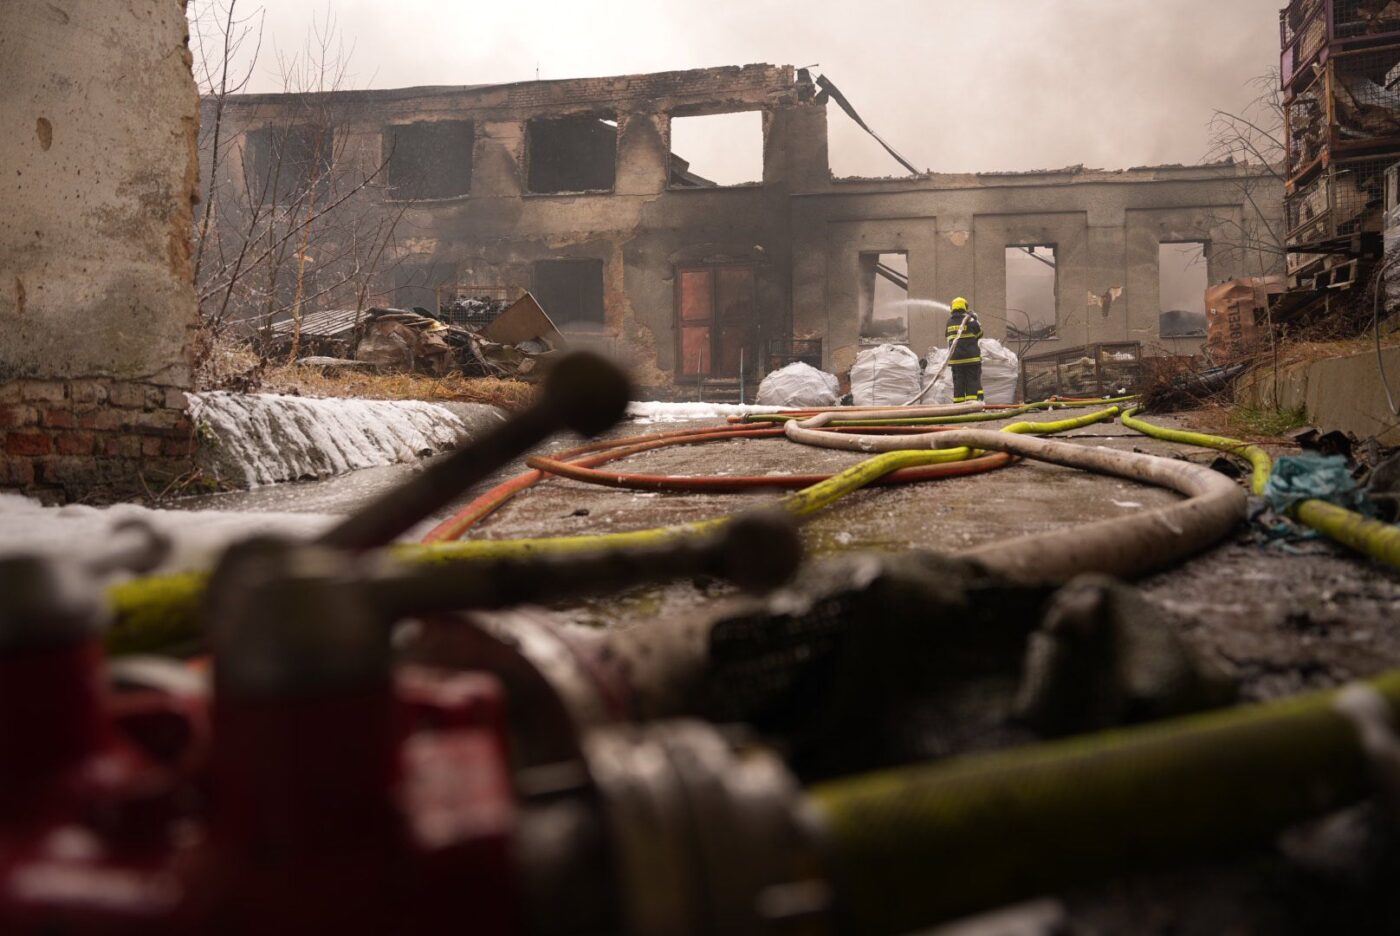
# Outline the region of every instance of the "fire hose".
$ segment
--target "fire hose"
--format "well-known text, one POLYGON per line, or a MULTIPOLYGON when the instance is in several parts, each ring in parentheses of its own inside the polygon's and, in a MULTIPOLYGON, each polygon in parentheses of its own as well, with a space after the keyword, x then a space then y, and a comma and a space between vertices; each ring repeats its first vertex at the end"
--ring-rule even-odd
MULTIPOLYGON (((1400 673, 1331 693, 821 783, 802 791, 771 752, 731 740, 698 721, 598 727, 579 738, 576 726, 510 696, 478 651, 489 639, 466 644, 474 669, 392 665, 391 625, 426 614, 422 627, 450 642, 473 634, 469 619, 434 619, 448 609, 501 607, 554 588, 565 595, 700 571, 775 582, 795 559, 791 534, 763 519, 731 524, 709 540, 671 539, 569 558, 554 553, 472 566, 387 563, 369 553, 452 494, 447 476, 410 482, 313 543, 252 539, 226 552, 208 588, 215 661, 212 696, 108 692, 100 675, 101 596, 59 560, 0 560, 0 882, 0 928, 8 932, 196 932, 215 922, 225 931, 439 932, 468 920, 477 932, 681 934, 796 932, 904 933, 974 910, 1159 863, 1257 842, 1286 825, 1356 801, 1372 790, 1375 745, 1400 704, 1400 673), (554 731, 555 747, 505 734, 510 711, 532 730, 554 731)), ((1082 466, 1066 445, 1005 433, 959 430, 911 436, 925 448, 884 453, 784 500, 790 509, 816 509, 839 497, 859 469, 945 457, 962 445, 1082 466)), ((501 464, 539 436, 543 420, 485 446, 486 461, 501 464)), ((1195 476, 1157 481, 1201 500, 1216 494, 1195 476)), ((523 673, 519 642, 496 642, 494 653, 523 673)), ((1125 463, 1090 469, 1122 474, 1125 463)))
MULTIPOLYGON (((109 593, 116 611, 116 622, 108 636, 108 646, 116 652, 139 652, 179 644, 198 636, 200 597, 206 579, 200 572, 140 579, 114 586, 109 593)), ((398 546, 394 553, 403 560, 437 564, 505 559, 552 553, 579 554, 610 547, 653 544, 715 530, 725 522, 725 517, 686 525, 601 535, 511 540, 438 541, 418 546, 398 546)), ((1007 463, 1008 456, 984 456, 972 467, 960 464, 973 453, 964 447, 934 450, 922 445, 920 450, 893 451, 858 464, 783 499, 778 506, 797 517, 807 516, 848 494, 891 474, 917 472, 912 480, 995 469, 1007 463)), ((663 434, 641 440, 612 440, 583 447, 584 451, 601 452, 591 459, 597 464, 659 446, 701 440, 732 438, 766 430, 732 427, 715 433, 702 430, 663 434)), ((537 469, 499 485, 439 528, 482 516, 536 481, 537 469)), ((1061 432, 1113 417, 1116 407, 1101 412, 1054 422, 1025 422, 1006 427, 1013 432, 1061 432)))
MULTIPOLYGON (((831 475, 676 476, 670 475, 627 474, 601 471, 591 466, 534 455, 527 462, 532 467, 568 479, 605 486, 649 490, 722 492, 768 487, 801 487, 818 484, 831 479, 831 475)), ((977 473, 1009 464, 1014 458, 1008 453, 980 454, 955 449, 944 454, 961 456, 959 461, 898 469, 869 481, 866 486, 958 476, 977 473)), ((1003 428, 1003 432, 1049 434, 1067 431, 1110 419, 1117 413, 1116 407, 1086 416, 1051 422, 1019 422, 1003 428)), ((783 435, 783 429, 769 430, 776 435, 783 435)), ((836 432, 851 431, 843 427, 831 431, 836 432)), ((918 435, 931 435, 926 429, 918 435)))
POLYGON ((938 448, 961 446, 996 451, 1167 487, 1187 496, 1185 501, 1126 517, 1079 525, 1066 530, 1029 535, 979 547, 965 554, 996 571, 1023 581, 1059 581, 1089 569, 1128 578, 1170 565, 1217 542, 1245 517, 1246 497, 1232 481, 1209 468, 1154 456, 1023 436, 1006 432, 957 430, 931 435, 834 435, 817 430, 823 416, 804 422, 790 421, 784 426, 788 438, 801 444, 866 452, 879 452, 929 446, 938 448))
MULTIPOLYGON (((1360 514, 1318 499, 1304 499, 1291 507, 1290 516, 1331 539, 1394 568, 1400 568, 1400 528, 1368 518, 1360 514)), ((1236 455, 1249 461, 1253 467, 1251 489, 1257 496, 1264 493, 1272 472, 1272 458, 1262 449, 1243 441, 1224 437, 1162 428, 1136 418, 1140 407, 1123 414, 1122 421, 1125 426, 1146 435, 1164 440, 1204 447, 1236 455)))
POLYGON ((1006 419, 1046 409, 1063 408, 1077 408, 1124 403, 1137 400, 1137 395, 1111 398, 1073 400, 1053 399, 1018 405, 957 404, 957 406, 976 406, 978 410, 959 413, 947 413, 921 416, 913 412, 914 407, 854 409, 850 407, 748 414, 741 417, 731 417, 732 422, 777 422, 802 421, 818 415, 830 414, 831 418, 825 425, 832 427, 867 427, 890 426, 945 425, 1006 419))
POLYGON ((1357 687, 1004 751, 822 783, 808 791, 828 846, 842 929, 873 934, 908 932, 941 920, 1105 877, 1265 841, 1286 826, 1353 803, 1373 792, 1375 782, 1357 723, 1340 709, 1343 693, 1362 694, 1392 721, 1400 707, 1400 672, 1391 672, 1357 687))

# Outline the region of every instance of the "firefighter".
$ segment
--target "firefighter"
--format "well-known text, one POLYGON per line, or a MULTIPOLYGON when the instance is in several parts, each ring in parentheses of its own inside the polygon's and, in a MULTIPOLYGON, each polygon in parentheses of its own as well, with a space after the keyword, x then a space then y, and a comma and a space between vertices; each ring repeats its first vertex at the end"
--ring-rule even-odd
POLYGON ((945 334, 949 343, 949 365, 952 370, 954 403, 984 401, 981 374, 981 359, 979 341, 983 334, 980 322, 974 312, 970 310, 966 298, 959 297, 953 300, 945 334))

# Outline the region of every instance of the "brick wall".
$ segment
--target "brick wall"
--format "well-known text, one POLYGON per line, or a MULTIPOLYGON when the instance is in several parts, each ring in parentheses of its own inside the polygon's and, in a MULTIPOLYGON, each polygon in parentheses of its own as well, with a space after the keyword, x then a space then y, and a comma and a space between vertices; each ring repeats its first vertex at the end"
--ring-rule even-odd
POLYGON ((186 399, 181 389, 150 384, 97 379, 75 380, 17 380, 0 385, 0 488, 16 489, 50 502, 80 499, 102 501, 162 491, 189 472, 195 442, 193 425, 185 411, 186 399))

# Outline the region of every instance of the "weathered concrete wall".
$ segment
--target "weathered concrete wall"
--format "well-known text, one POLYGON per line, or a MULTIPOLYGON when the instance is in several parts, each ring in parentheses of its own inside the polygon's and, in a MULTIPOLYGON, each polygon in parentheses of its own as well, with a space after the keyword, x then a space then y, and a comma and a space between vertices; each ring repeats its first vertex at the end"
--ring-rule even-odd
MULTIPOLYGON (((1346 356, 1282 366, 1276 382, 1272 367, 1262 366, 1245 375, 1237 385, 1237 400, 1253 407, 1305 410, 1311 423, 1324 431, 1339 430, 1363 439, 1374 436, 1384 445, 1400 445, 1400 418, 1390 412, 1375 352, 1371 350, 1346 356)), ((1400 347, 1383 348, 1382 355, 1392 394, 1400 403, 1400 347)))
MULTIPOLYGON (((1282 203, 1262 191, 1257 171, 1237 166, 1153 167, 1116 172, 1075 170, 1007 175, 933 175, 907 179, 837 180, 793 199, 794 333, 824 337, 827 367, 848 369, 859 348, 859 254, 907 250, 911 299, 948 300, 962 294, 978 309, 989 337, 1006 336, 1006 247, 1025 244, 1055 245, 1057 269, 1057 339, 1040 342, 1038 350, 1102 341, 1142 341, 1148 353, 1190 353, 1199 341, 1160 338, 1158 244, 1194 240, 1209 243, 1207 276, 1210 283, 1273 268, 1268 253, 1233 246, 1245 207, 1245 182, 1258 204, 1282 203)), ((941 340, 943 320, 933 313, 911 318, 910 344, 920 353, 941 340)))
POLYGON ((188 464, 190 427, 180 411, 190 379, 190 353, 196 316, 189 252, 192 199, 195 191, 198 100, 190 69, 183 2, 176 0, 138 0, 117 4, 93 0, 56 0, 44 3, 0 3, 0 179, 0 201, 6 208, 0 231, 0 427, 5 455, 0 485, 41 488, 76 496, 104 486, 117 493, 141 490, 142 480, 157 488, 188 464))
MULTIPOLYGON (((592 258, 603 263, 605 321, 602 326, 563 325, 571 341, 615 356, 632 367, 638 384, 661 391, 672 382, 676 359, 675 278, 677 267, 693 264, 751 263, 755 269, 756 311, 748 361, 753 362, 766 339, 786 335, 791 296, 789 196, 795 187, 825 184, 825 107, 812 103, 813 85, 790 68, 758 65, 626 77, 540 82, 480 88, 433 88, 333 93, 317 100, 327 118, 363 152, 375 152, 384 129, 400 122, 470 118, 476 127, 470 192, 462 196, 409 203, 401 223, 402 249, 394 260, 399 270, 449 271, 456 282, 530 287, 532 264, 543 259, 592 258), (670 117, 757 109, 764 114, 764 184, 683 190, 670 187, 670 117), (526 190, 527 124, 532 118, 568 114, 605 115, 618 121, 617 168, 611 192, 530 193, 526 190)), ((301 101, 280 95, 231 97, 225 110, 226 131, 234 136, 256 127, 298 121, 301 101)), ((221 185, 237 186, 242 175, 237 146, 221 177, 221 185)))
MULTIPOLYGON (((400 267, 451 273, 459 282, 528 286, 534 261, 570 257, 597 259, 604 264, 605 322, 601 328, 564 327, 573 340, 614 354, 633 366, 640 384, 659 389, 674 380, 677 368, 677 269, 690 264, 752 263, 758 295, 748 360, 761 358, 767 338, 821 337, 828 368, 847 370, 859 347, 860 253, 907 252, 911 298, 941 300, 964 294, 980 309, 989 335, 1005 336, 1006 246, 1033 242, 1057 246, 1059 338, 1041 347, 1105 340, 1138 340, 1154 353, 1190 353, 1199 340, 1160 338, 1158 244, 1176 241, 1207 241, 1210 282, 1268 271, 1273 259, 1260 252, 1231 248, 1251 203, 1282 206, 1257 171, 1235 166, 1166 167, 1115 172, 1075 170, 997 175, 935 175, 883 180, 832 180, 827 161, 827 108, 805 74, 785 67, 759 66, 484 87, 333 93, 317 100, 339 131, 366 142, 360 148, 374 152, 384 128, 405 121, 472 119, 476 128, 470 193, 410 204, 405 215, 400 267), (682 189, 669 187, 671 117, 757 109, 765 116, 763 185, 682 189), (607 116, 618 124, 616 183, 610 192, 535 194, 528 192, 527 124, 532 118, 569 114, 607 116)), ((234 98, 227 113, 231 132, 297 118, 303 99, 272 95, 234 98)), ((910 344, 921 354, 942 337, 944 317, 918 309, 910 317, 910 344)))

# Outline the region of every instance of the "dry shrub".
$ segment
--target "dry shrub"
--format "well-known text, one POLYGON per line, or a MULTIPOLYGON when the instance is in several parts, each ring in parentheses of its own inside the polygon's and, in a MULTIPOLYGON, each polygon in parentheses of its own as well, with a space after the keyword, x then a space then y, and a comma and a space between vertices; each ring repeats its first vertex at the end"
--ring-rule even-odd
POLYGON ((259 388, 266 363, 246 339, 226 334, 216 334, 202 328, 196 338, 196 362, 194 370, 195 388, 202 391, 221 390, 250 392, 259 388))
POLYGON ((377 373, 368 369, 332 368, 304 365, 282 365, 270 369, 264 374, 263 389, 269 392, 290 393, 303 395, 380 399, 466 402, 489 404, 508 410, 521 410, 534 400, 538 388, 526 382, 488 377, 467 378, 457 372, 440 377, 408 373, 377 373))

